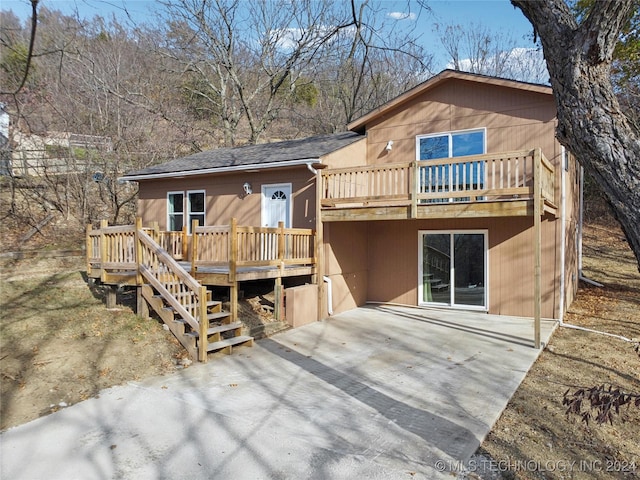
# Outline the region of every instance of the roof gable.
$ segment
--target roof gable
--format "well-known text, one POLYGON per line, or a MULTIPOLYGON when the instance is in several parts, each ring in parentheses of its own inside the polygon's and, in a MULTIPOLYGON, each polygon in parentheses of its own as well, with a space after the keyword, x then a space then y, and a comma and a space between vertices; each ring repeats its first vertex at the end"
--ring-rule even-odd
POLYGON ((544 85, 529 83, 506 79, 452 70, 445 70, 437 75, 411 89, 354 121, 347 125, 348 130, 362 133, 367 125, 373 122, 378 118, 383 116, 392 110, 396 109, 418 97, 450 80, 462 80, 476 82, 482 84, 490 85, 549 95, 553 94, 551 87, 544 85))

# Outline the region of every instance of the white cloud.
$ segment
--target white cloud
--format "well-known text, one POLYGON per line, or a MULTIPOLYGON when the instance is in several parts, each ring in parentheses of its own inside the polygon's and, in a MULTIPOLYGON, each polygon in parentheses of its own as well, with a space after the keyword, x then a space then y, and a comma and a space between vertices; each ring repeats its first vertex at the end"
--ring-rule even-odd
POLYGON ((413 21, 416 20, 417 16, 415 13, 393 12, 391 12, 387 14, 387 16, 395 20, 409 20, 413 21))

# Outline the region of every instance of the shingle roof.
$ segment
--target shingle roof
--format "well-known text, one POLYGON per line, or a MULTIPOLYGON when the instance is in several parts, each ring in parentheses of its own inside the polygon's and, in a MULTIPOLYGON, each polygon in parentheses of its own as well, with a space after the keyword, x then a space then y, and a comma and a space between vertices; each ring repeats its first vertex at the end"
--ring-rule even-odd
POLYGON ((146 176, 152 177, 174 174, 195 174, 199 171, 205 170, 209 173, 215 173, 216 169, 227 169, 237 167, 259 167, 266 164, 270 165, 302 160, 316 160, 325 155, 340 149, 362 138, 363 135, 352 132, 343 132, 337 134, 318 136, 278 142, 210 150, 201 152, 140 170, 130 172, 121 178, 126 180, 131 178, 142 179, 146 176))

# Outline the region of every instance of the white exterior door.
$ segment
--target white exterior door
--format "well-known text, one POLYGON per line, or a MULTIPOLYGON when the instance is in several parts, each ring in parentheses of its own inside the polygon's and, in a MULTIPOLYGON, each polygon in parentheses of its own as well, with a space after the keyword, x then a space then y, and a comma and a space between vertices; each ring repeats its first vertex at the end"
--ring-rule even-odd
POLYGON ((280 221, 284 222, 285 228, 291 228, 291 196, 292 184, 275 184, 273 185, 266 185, 262 186, 262 225, 266 227, 277 227, 280 221))

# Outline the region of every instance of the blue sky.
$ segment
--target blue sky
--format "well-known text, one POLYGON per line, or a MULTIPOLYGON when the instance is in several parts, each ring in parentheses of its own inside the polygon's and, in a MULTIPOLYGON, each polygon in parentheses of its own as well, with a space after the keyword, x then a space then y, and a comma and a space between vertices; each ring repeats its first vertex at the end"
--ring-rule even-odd
MULTIPOLYGON (((471 23, 484 25, 493 31, 508 34, 517 42, 513 47, 533 47, 530 38, 532 30, 530 24, 521 12, 513 7, 508 0, 427 0, 432 12, 422 12, 418 19, 404 18, 396 21, 410 25, 414 23, 421 37, 421 42, 429 51, 435 53, 435 70, 446 68, 447 58, 441 47, 438 35, 434 30, 434 24, 439 23, 444 25, 453 24, 467 25, 471 23)), ((96 15, 109 16, 112 12, 120 16, 125 8, 135 21, 145 20, 149 18, 149 13, 157 8, 159 4, 152 0, 40 0, 40 5, 59 10, 66 14, 73 14, 77 11, 82 18, 90 18, 96 15)), ((410 7, 415 13, 418 9, 416 2, 404 0, 380 0, 380 6, 388 13, 397 12, 408 13, 410 7)), ((21 18, 27 18, 31 13, 30 3, 26 0, 1 0, 0 10, 12 10, 21 18)))

